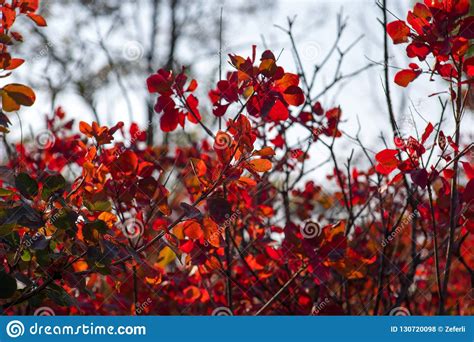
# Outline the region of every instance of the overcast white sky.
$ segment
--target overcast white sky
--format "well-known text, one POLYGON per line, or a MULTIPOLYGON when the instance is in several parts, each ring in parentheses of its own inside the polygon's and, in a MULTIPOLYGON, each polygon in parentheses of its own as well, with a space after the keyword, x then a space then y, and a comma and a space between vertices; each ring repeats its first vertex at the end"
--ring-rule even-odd
MULTIPOLYGON (((251 54, 251 44, 257 44, 260 53, 264 49, 263 42, 277 54, 282 51, 278 63, 290 71, 296 71, 288 37, 274 25, 286 26, 287 18, 296 16, 294 31, 305 69, 311 71, 314 63, 321 60, 334 41, 337 15, 342 9, 344 16, 348 18, 348 27, 340 47, 344 48, 360 35, 365 36, 346 58, 342 69, 343 73, 351 72, 367 64, 370 60, 381 61, 383 57, 382 43, 383 35, 380 24, 377 20, 382 16, 374 0, 278 0, 273 7, 254 16, 240 17, 235 21, 232 13, 228 13, 224 4, 224 35, 223 39, 224 55, 230 52, 245 55, 251 54)), ((382 84, 383 71, 381 66, 377 66, 351 79, 343 88, 334 88, 321 102, 325 108, 341 104, 344 119, 343 130, 351 134, 357 130, 357 115, 362 123, 362 138, 370 146, 381 146, 378 137, 382 131, 388 135, 390 131, 382 84)), ((427 78, 420 78, 416 84, 403 89, 392 83, 394 103, 399 123, 404 134, 414 134, 409 113, 416 108, 426 119, 437 120, 439 113, 439 104, 437 98, 427 96, 444 88, 442 84, 429 82, 427 78)), ((119 91, 115 89, 104 95, 99 107, 101 115, 108 118, 108 125, 120 120, 128 122, 126 104, 119 91)), ((187 58, 198 59, 195 69, 197 76, 209 80, 218 65, 217 50, 214 56, 193 56, 193 47, 180 45, 177 51, 187 58)), ((60 97, 58 102, 70 115, 85 120, 92 121, 92 117, 89 109, 72 93, 60 97)), ((145 79, 137 79, 126 85, 131 89, 138 90, 138 94, 131 94, 134 107, 134 121, 144 125, 146 121, 142 98, 145 87, 145 79)), ((22 116, 35 130, 41 129, 38 118, 39 113, 47 113, 50 105, 46 96, 39 91, 37 104, 33 107, 23 110, 22 116)), ((61 13, 61 17, 49 21, 48 31, 60 34, 67 32, 66 25, 69 16, 77 13, 61 13)), ((390 45, 390 52, 393 57, 390 62, 394 66, 406 67, 408 64, 403 45, 396 46, 390 45)), ((413 2, 408 0, 393 0, 388 2, 390 9, 397 15, 403 17, 413 2)), ((316 92, 324 87, 332 77, 336 59, 316 82, 316 92)), ((340 142, 340 158, 345 159, 350 153, 352 146, 348 138, 340 142)), ((34 64, 22 68, 20 77, 41 76, 42 70, 34 70, 34 64)), ((106 43, 111 44, 133 45, 134 41, 126 37, 122 40, 106 43)), ((426 123, 415 113, 418 129, 423 130, 426 123)), ((294 135, 295 140, 307 135, 300 131, 294 135)), ((465 128, 471 136, 467 137, 472 141, 472 128, 465 128)), ((471 119, 464 127, 472 127, 472 114, 471 119)), ((84 39, 94 39, 93 28, 91 36, 84 39)), ((201 88, 205 88, 206 82, 201 82, 201 88)), ((314 155, 318 156, 319 151, 314 151, 314 155)))

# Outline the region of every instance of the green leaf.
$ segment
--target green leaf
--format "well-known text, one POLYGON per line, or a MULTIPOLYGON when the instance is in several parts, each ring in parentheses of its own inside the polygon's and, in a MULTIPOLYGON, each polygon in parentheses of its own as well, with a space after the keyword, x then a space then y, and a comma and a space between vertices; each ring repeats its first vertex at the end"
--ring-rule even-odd
POLYGON ((61 211, 60 211, 52 217, 50 221, 56 228, 66 230, 71 229, 75 229, 75 223, 78 217, 76 213, 62 209, 61 211))
POLYGON ((15 185, 22 195, 28 198, 30 198, 34 196, 38 193, 38 185, 36 181, 27 174, 25 173, 20 173, 15 179, 15 185))
POLYGON ((44 249, 46 250, 41 250, 35 251, 36 261, 41 265, 39 266, 45 267, 50 265, 51 259, 50 255, 48 250, 44 249))
POLYGON ((62 175, 58 174, 54 175, 51 175, 45 178, 43 185, 42 196, 42 200, 46 200, 54 193, 64 190, 64 189, 66 185, 66 181, 62 175))
POLYGON ((44 226, 44 222, 41 216, 41 214, 27 204, 25 203, 19 206, 12 206, 6 209, 0 209, 0 226, 7 225, 19 225, 27 227, 33 229, 37 229, 44 226))
POLYGON ((83 235, 85 239, 90 241, 93 242, 98 242, 100 236, 108 231, 107 225, 104 221, 100 220, 96 220, 96 221, 88 223, 85 224, 83 228, 83 235))
POLYGON ((15 293, 17 289, 17 283, 15 279, 4 271, 0 271, 0 299, 7 299, 13 296, 15 293))
POLYGON ((110 202, 107 200, 98 200, 100 201, 96 201, 93 203, 84 201, 85 206, 90 210, 93 211, 110 211, 112 207, 110 202))
POLYGON ((0 197, 10 196, 13 192, 9 190, 2 188, 0 188, 0 197))
POLYGON ((22 260, 26 262, 32 261, 31 260, 31 252, 30 254, 29 250, 25 249, 22 254, 21 257, 22 260))

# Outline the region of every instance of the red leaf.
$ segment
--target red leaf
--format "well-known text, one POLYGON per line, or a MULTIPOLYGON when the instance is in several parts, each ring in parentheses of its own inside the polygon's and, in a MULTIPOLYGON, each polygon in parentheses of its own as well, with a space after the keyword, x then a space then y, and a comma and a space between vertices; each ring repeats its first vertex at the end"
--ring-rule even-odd
POLYGON ((385 163, 390 162, 397 159, 396 156, 398 153, 398 151, 393 149, 385 149, 376 154, 376 160, 381 163, 385 163))
POLYGON ((165 132, 169 132, 173 131, 177 128, 179 121, 178 111, 168 111, 163 114, 160 120, 160 126, 161 130, 165 132))
POLYGON ((409 69, 405 69, 400 71, 395 75, 395 80, 394 78, 395 83, 399 85, 400 86, 405 87, 411 82, 415 79, 417 78, 420 73, 409 69))
POLYGON ((421 169, 417 170, 413 170, 410 174, 412 180, 415 184, 419 186, 423 189, 425 189, 428 183, 428 174, 426 170, 427 169, 421 169))
POLYGON ((299 106, 303 104, 305 102, 305 98, 303 92, 300 87, 294 86, 290 86, 284 91, 283 96, 286 102, 291 105, 295 106, 299 106))
POLYGON ((158 97, 156 104, 154 108, 157 113, 161 113, 162 111, 167 112, 174 110, 175 106, 175 102, 174 101, 171 97, 163 95, 158 97))
POLYGON ((443 132, 444 131, 440 131, 438 137, 438 145, 442 151, 443 150, 446 148, 446 138, 443 132))
POLYGON ((454 170, 452 169, 447 169, 443 170, 443 175, 448 179, 452 179, 454 176, 454 170))
POLYGON ((470 57, 464 61, 463 68, 466 73, 469 77, 474 77, 474 57, 470 57))
POLYGON ((197 88, 198 84, 196 80, 194 79, 193 78, 190 82, 190 84, 188 86, 187 91, 192 92, 197 88))
POLYGON ((213 109, 213 114, 218 117, 222 117, 226 112, 230 104, 222 105, 216 104, 214 108, 213 109))
POLYGON ((150 93, 154 93, 159 92, 157 93, 163 94, 171 90, 171 83, 168 78, 172 77, 170 73, 164 70, 160 69, 157 74, 151 75, 147 80, 147 84, 148 90, 150 93))
POLYGON ((460 26, 459 33, 459 35, 467 39, 474 39, 474 16, 471 16, 464 18, 460 26))
POLYGON ((190 109, 190 113, 188 115, 188 120, 193 123, 196 124, 201 120, 201 116, 198 107, 199 102, 197 98, 192 94, 190 94, 187 99, 187 103, 190 109))
POLYGON ((186 221, 184 224, 184 229, 183 231, 185 235, 186 236, 193 240, 200 239, 203 235, 203 231, 201 226, 198 222, 194 221, 186 221))
POLYGON ((289 112, 287 107, 284 105, 282 101, 279 100, 278 99, 272 107, 268 115, 269 119, 273 121, 280 121, 287 120, 289 116, 289 112))
POLYGON ((319 101, 317 102, 313 105, 313 111, 316 115, 320 116, 324 114, 324 109, 323 109, 321 104, 319 101))
POLYGON ((7 67, 3 68, 6 70, 13 70, 17 68, 23 64, 25 60, 17 58, 12 58, 9 63, 7 67))
POLYGON ((252 160, 248 163, 250 167, 253 171, 260 172, 265 172, 271 170, 272 166, 272 162, 267 159, 255 159, 253 160, 252 160))
POLYGON ((282 136, 283 135, 278 134, 274 139, 270 140, 275 146, 279 148, 283 148, 285 142, 282 136))
POLYGON ((189 253, 188 254, 193 250, 194 246, 194 244, 192 240, 186 240, 184 243, 179 246, 180 250, 185 253, 189 253))
POLYGON ((426 56, 430 53, 430 50, 428 46, 423 43, 418 42, 414 42, 410 44, 409 44, 406 49, 408 57, 412 58, 416 57, 421 61, 425 60, 426 56))
POLYGON ((396 156, 397 156, 398 152, 397 150, 389 149, 385 149, 376 154, 375 158, 379 163, 380 164, 376 165, 376 170, 380 173, 384 174, 388 174, 396 168, 398 164, 398 160, 396 156))
POLYGON ((285 73, 282 78, 276 81, 275 84, 275 90, 277 90, 281 92, 292 86, 298 86, 299 82, 299 76, 295 74, 289 73, 285 73))
POLYGON ((425 129, 424 133, 422 134, 422 138, 421 143, 424 144, 425 142, 429 137, 433 131, 434 129, 433 125, 430 123, 428 123, 427 127, 425 129))
POLYGON ((283 258, 283 254, 281 250, 282 249, 275 249, 269 246, 265 247, 265 249, 268 256, 272 259, 276 261, 281 261, 283 258))
POLYGON ((462 162, 463 167, 465 171, 466 175, 469 180, 474 179, 474 168, 470 163, 466 162, 462 162))
POLYGON ((435 69, 442 77, 447 78, 456 78, 458 75, 458 73, 455 67, 450 63, 445 64, 437 63, 436 64, 435 69))
POLYGON ((10 7, 6 7, 2 5, 1 9, 2 17, 2 23, 7 29, 11 27, 13 24, 16 18, 16 14, 15 10, 11 9, 10 7))
POLYGON ((116 172, 120 172, 129 175, 133 174, 137 171, 138 167, 138 158, 136 154, 134 152, 130 151, 125 151, 125 152, 121 154, 119 158, 114 162, 113 167, 116 172))
POLYGON ((27 15, 31 20, 35 22, 37 26, 43 27, 47 26, 46 20, 40 15, 32 13, 28 13, 27 15))
POLYGON ((395 45, 396 44, 403 43, 408 41, 408 37, 410 33, 410 29, 406 24, 405 22, 401 20, 397 20, 397 21, 392 22, 387 25, 387 32, 392 39, 395 45))
POLYGON ((462 196, 465 202, 471 204, 474 199, 474 179, 472 179, 467 183, 462 196))

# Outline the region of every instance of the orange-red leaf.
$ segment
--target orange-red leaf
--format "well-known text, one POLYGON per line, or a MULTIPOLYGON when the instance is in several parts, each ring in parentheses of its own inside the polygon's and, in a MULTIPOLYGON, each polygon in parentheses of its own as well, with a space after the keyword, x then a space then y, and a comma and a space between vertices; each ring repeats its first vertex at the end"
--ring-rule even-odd
POLYGON ((20 84, 9 84, 2 88, 2 107, 4 111, 9 112, 19 110, 21 105, 30 106, 34 104, 36 98, 34 93, 32 89, 24 85, 20 84))
POLYGON ((296 86, 290 86, 284 91, 283 96, 286 102, 291 105, 295 106, 299 106, 303 104, 305 102, 305 98, 302 89, 296 86))
POLYGON ((5 70, 13 70, 17 68, 23 64, 24 62, 24 60, 19 58, 12 58, 9 63, 7 67, 5 67, 5 70))
POLYGON ((255 159, 249 162, 249 167, 250 165, 251 169, 257 172, 264 172, 269 171, 272 167, 272 162, 266 159, 255 159))
POLYGON ((37 26, 43 27, 47 26, 46 20, 40 15, 32 13, 28 13, 27 15, 32 21, 36 23, 37 26))
POLYGON ((274 156, 275 154, 273 148, 267 146, 265 147, 264 147, 260 150, 255 152, 254 155, 263 156, 274 156))
POLYGON ((188 221, 184 223, 184 227, 183 229, 184 235, 194 240, 199 239, 204 235, 203 229, 199 223, 195 221, 188 221))
POLYGON ((93 137, 93 133, 92 128, 89 124, 83 121, 82 120, 79 124, 79 130, 88 137, 90 138, 93 137))
POLYGON ((392 39, 395 45, 396 44, 403 43, 408 41, 408 37, 410 33, 410 29, 406 24, 405 22, 401 20, 397 20, 397 21, 392 22, 387 25, 387 32, 392 39))
POLYGON ((395 80, 394 78, 395 83, 399 85, 400 86, 405 87, 411 82, 415 79, 417 78, 420 73, 420 72, 408 69, 406 69, 399 71, 395 76, 395 80))

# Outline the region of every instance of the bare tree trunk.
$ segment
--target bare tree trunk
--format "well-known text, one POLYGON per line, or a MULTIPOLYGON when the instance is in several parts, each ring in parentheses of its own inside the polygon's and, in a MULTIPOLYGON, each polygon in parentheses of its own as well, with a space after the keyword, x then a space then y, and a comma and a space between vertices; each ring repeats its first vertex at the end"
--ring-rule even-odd
POLYGON ((177 13, 179 2, 179 0, 171 0, 170 6, 171 14, 171 30, 169 42, 169 48, 168 57, 166 65, 166 69, 170 70, 173 68, 173 64, 175 55, 175 51, 179 35, 178 30, 178 25, 177 13))
MULTIPOLYGON (((154 73, 154 58, 156 45, 156 41, 158 33, 158 24, 159 6, 160 0, 153 0, 152 21, 152 28, 150 36, 150 48, 148 52, 147 59, 147 69, 149 74, 154 73)), ((147 100, 147 145, 154 145, 155 124, 154 120, 155 116, 153 102, 150 95, 148 95, 147 100)))

